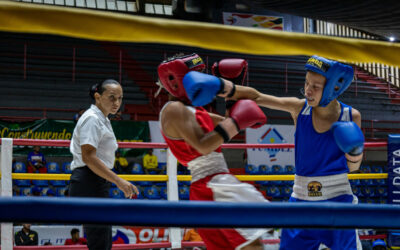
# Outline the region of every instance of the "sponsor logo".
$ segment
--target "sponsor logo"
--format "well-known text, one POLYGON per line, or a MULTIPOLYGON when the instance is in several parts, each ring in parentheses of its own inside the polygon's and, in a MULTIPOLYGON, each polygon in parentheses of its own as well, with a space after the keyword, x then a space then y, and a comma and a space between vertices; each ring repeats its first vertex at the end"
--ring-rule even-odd
POLYGON ((307 186, 308 192, 308 196, 311 197, 317 197, 322 196, 322 191, 321 193, 322 188, 322 184, 320 182, 316 181, 311 181, 313 182, 309 182, 307 186))

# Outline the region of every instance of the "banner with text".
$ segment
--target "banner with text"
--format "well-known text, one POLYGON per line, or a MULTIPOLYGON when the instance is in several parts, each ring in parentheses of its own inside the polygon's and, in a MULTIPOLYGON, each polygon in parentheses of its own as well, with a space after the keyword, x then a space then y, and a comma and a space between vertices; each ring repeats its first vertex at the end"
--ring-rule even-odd
MULTIPOLYGON (((265 125, 261 127, 256 129, 246 128, 246 144, 269 144, 290 143, 294 143, 295 126, 291 125, 265 125)), ((295 165, 295 160, 294 149, 292 148, 272 149, 274 148, 251 148, 247 150, 247 158, 248 164, 257 165, 267 165, 271 167, 273 165, 280 165, 284 167, 286 165, 295 165)))
POLYGON ((388 158, 387 163, 388 161, 388 203, 393 204, 400 204, 400 135, 388 135, 388 146, 387 150, 388 154, 388 158))
MULTIPOLYGON (((76 123, 68 120, 49 120, 45 119, 43 120, 39 120, 32 122, 27 122, 13 123, 0 121, 0 134, 1 138, 28 139, 66 140, 71 140, 76 123)), ((112 121, 111 123, 115 134, 118 141, 131 142, 149 142, 149 130, 147 122, 125 121, 112 121)), ((69 149, 64 147, 48 147, 43 146, 41 151, 46 155, 50 156, 55 155, 70 155, 69 149)), ((21 146, 14 146, 14 155, 26 155, 31 151, 31 147, 21 146)), ((141 149, 129 150, 131 149, 124 149, 124 154, 127 156, 134 156, 143 154, 145 150, 141 149)))

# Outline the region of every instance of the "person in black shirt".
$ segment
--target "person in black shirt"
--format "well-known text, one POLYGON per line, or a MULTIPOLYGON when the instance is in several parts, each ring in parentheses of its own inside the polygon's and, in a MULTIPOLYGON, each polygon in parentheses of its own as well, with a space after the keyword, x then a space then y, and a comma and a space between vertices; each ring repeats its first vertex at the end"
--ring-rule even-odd
POLYGON ((38 235, 36 231, 30 230, 30 228, 31 224, 22 224, 23 228, 15 234, 15 242, 16 246, 21 246, 38 245, 38 235))

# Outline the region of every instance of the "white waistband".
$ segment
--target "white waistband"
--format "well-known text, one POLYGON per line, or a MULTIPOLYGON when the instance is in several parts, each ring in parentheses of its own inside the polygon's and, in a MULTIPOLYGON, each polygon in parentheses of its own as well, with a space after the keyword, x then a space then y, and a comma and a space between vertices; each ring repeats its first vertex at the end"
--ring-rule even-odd
POLYGON ((188 168, 190 169, 192 177, 192 182, 194 182, 203 178, 210 175, 218 173, 224 173, 229 172, 228 168, 222 153, 212 152, 212 153, 205 155, 199 157, 193 160, 188 163, 188 168))
POLYGON ((348 194, 352 195, 352 190, 350 184, 348 180, 347 173, 332 175, 326 176, 322 176, 308 177, 295 175, 295 179, 293 189, 292 197, 304 200, 315 201, 326 200, 341 195, 348 194))

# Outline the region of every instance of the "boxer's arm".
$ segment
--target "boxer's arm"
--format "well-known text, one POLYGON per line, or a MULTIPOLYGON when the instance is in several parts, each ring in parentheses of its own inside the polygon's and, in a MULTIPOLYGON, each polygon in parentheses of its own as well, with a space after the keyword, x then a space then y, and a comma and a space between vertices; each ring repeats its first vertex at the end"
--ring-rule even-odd
POLYGON ((226 118, 224 117, 223 116, 212 113, 209 113, 210 116, 213 122, 215 128, 215 126, 216 126, 226 118))
POLYGON ((173 102, 168 105, 163 111, 161 119, 162 127, 163 131, 165 135, 174 138, 180 138, 182 139, 194 148, 200 153, 204 155, 208 154, 212 152, 216 149, 223 143, 223 139, 217 132, 213 131, 205 134, 195 118, 195 114, 188 109, 185 105, 180 102, 173 102))
POLYGON ((293 97, 278 97, 271 95, 264 94, 251 87, 236 85, 236 89, 235 93, 231 99, 249 99, 254 101, 260 106, 272 109, 279 110, 291 113, 292 117, 296 117, 301 110, 304 104, 304 100, 293 97))
MULTIPOLYGON (((348 163, 349 172, 358 171, 362 162, 363 153, 356 159, 353 158, 355 157, 348 154, 346 154, 347 163, 348 163)), ((352 112, 353 122, 357 124, 360 128, 361 130, 361 116, 360 112, 356 109, 352 108, 352 112)))

